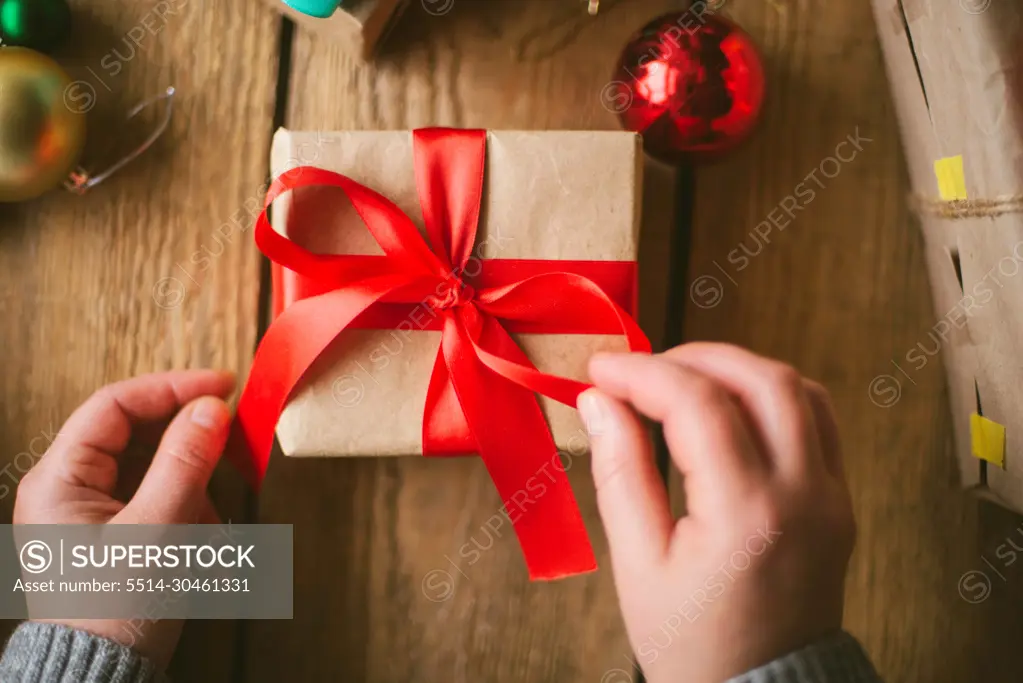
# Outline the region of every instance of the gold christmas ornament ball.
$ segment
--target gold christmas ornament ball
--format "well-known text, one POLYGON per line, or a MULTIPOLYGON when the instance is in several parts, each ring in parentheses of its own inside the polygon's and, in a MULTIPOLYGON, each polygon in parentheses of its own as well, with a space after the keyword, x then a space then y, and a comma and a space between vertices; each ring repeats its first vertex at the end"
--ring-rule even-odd
POLYGON ((57 186, 66 178, 78 160, 85 138, 85 112, 70 109, 65 102, 65 95, 71 85, 70 78, 52 58, 26 48, 8 47, 0 49, 0 202, 11 202, 32 199, 57 186))

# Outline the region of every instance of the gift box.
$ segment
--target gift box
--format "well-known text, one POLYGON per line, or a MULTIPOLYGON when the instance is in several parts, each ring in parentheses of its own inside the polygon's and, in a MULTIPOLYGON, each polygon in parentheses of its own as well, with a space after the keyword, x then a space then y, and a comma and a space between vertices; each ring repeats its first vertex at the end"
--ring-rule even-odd
POLYGON ((894 366, 871 385, 871 398, 884 408, 896 404, 903 390, 912 390, 914 374, 943 356, 947 373, 957 457, 963 485, 978 494, 1023 513, 1023 347, 1023 183, 1023 123, 1019 77, 1023 42, 1023 9, 1017 3, 965 0, 959 2, 872 0, 905 149, 913 195, 909 200, 922 228, 935 309, 935 325, 922 331, 918 342, 894 359, 894 366))
MULTIPOLYGON (((490 259, 540 259, 636 262, 640 222, 642 159, 638 135, 615 132, 552 133, 520 132, 490 132, 486 142, 486 182, 477 241, 469 267, 471 273, 490 259)), ((406 312, 407 318, 388 330, 346 330, 310 371, 284 411, 276 430, 283 454, 290 456, 398 456, 422 453, 421 437, 425 399, 441 332, 425 329, 435 319, 427 305, 406 312)), ((417 188, 411 138, 409 132, 349 132, 328 134, 279 130, 273 139, 272 174, 279 175, 294 167, 294 160, 311 158, 316 147, 318 167, 342 173, 382 192, 420 227, 423 220, 417 188)), ((314 252, 342 254, 382 254, 343 194, 316 186, 296 191, 276 202, 271 215, 274 229, 314 252)), ((518 344, 541 370, 585 381, 587 360, 597 351, 627 351, 622 335, 516 334, 518 344)), ((584 430, 576 410, 543 396, 540 401, 556 444, 562 450, 576 449, 584 430)), ((293 274, 279 268, 278 311, 302 297, 301 284, 293 274)), ((621 293, 624 298, 634 300, 634 290, 621 293)))
POLYGON ((317 34, 335 42, 351 54, 362 59, 369 59, 408 4, 409 0, 347 0, 328 18, 316 18, 293 9, 280 0, 270 0, 273 6, 297 24, 317 34))
POLYGON ((518 518, 512 517, 533 578, 554 578, 594 568, 592 552, 557 452, 579 455, 587 450, 586 430, 573 406, 585 387, 587 361, 597 351, 649 350, 649 344, 634 321, 643 160, 639 136, 622 132, 497 132, 427 129, 423 131, 311 133, 277 131, 271 152, 275 180, 269 192, 273 228, 263 215, 256 224, 256 241, 273 262, 274 319, 260 347, 239 406, 239 422, 250 459, 240 465, 258 480, 266 466, 275 426, 281 449, 288 456, 482 456, 506 505, 531 501, 518 518), (296 166, 297 160, 312 160, 316 167, 296 166))

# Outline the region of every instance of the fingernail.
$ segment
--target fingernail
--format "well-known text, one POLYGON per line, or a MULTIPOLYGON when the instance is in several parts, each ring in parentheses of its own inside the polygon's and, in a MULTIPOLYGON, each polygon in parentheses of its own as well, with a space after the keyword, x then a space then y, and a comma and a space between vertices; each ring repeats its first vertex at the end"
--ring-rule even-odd
POLYGON ((213 397, 203 397, 196 400, 192 408, 190 418, 193 423, 210 430, 217 429, 223 424, 226 411, 225 407, 222 401, 213 397))
POLYGON ((577 406, 582 418, 587 432, 591 437, 599 435, 605 429, 608 412, 608 407, 605 396, 598 390, 592 388, 583 392, 577 399, 577 406))

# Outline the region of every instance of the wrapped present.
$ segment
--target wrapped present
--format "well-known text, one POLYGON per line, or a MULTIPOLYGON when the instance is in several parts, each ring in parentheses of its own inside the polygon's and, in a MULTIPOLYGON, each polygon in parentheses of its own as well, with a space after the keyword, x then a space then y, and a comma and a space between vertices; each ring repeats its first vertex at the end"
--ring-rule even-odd
POLYGON ((594 569, 594 556, 557 450, 585 451, 586 432, 573 406, 585 384, 587 359, 598 350, 649 350, 649 344, 636 322, 637 248, 640 224, 642 155, 639 137, 624 132, 497 132, 429 129, 410 132, 276 133, 272 155, 275 177, 268 194, 274 226, 261 214, 254 231, 258 246, 273 261, 274 319, 261 344, 239 404, 238 434, 245 442, 240 467, 257 486, 267 465, 275 428, 283 453, 294 456, 480 455, 510 513, 532 578, 554 578, 594 569), (292 165, 314 155, 316 167, 292 165))
POLYGON ((297 24, 317 34, 335 42, 351 54, 362 59, 369 59, 408 4, 409 0, 345 0, 329 17, 319 18, 298 10, 279 0, 270 0, 271 4, 297 24))
POLYGON ((918 342, 894 359, 894 367, 876 379, 870 393, 877 404, 888 407, 898 401, 903 389, 912 390, 913 375, 943 355, 946 366, 958 462, 964 486, 1023 513, 1023 320, 1023 116, 1019 76, 1023 62, 1023 8, 1018 3, 987 0, 872 0, 905 149, 913 193, 911 202, 922 226, 935 308, 935 324, 922 332, 918 342))

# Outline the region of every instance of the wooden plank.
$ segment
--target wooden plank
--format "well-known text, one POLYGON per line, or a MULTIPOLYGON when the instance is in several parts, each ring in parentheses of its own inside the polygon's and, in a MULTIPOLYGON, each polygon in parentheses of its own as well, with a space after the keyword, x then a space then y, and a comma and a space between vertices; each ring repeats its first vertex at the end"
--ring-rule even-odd
POLYGON ((921 237, 904 204, 908 189, 890 97, 868 3, 830 4, 825 11, 802 2, 731 4, 728 11, 765 47, 771 90, 764 127, 751 145, 725 162, 699 171, 690 283, 713 276, 722 298, 713 306, 707 298, 690 302, 685 320, 689 339, 729 341, 785 360, 831 389, 845 438, 847 467, 861 534, 847 585, 846 625, 868 647, 887 681, 1013 680, 1016 667, 1009 654, 1022 638, 1019 564, 1007 566, 1010 538, 1019 546, 1019 518, 958 491, 945 377, 936 355, 920 366, 905 363, 906 356, 919 342, 934 347, 927 335, 943 313, 933 309, 921 237), (785 228, 760 239, 752 230, 773 212, 804 181, 816 194, 785 228), (831 178, 836 145, 857 132, 873 140, 831 178), (823 187, 806 178, 814 169, 823 187))
MULTIPOLYGON (((278 456, 271 467, 260 505, 260 520, 296 524, 295 622, 249 623, 245 680, 470 681, 541 681, 600 680, 610 669, 630 670, 630 650, 620 621, 586 458, 574 458, 568 470, 604 568, 594 575, 551 584, 530 584, 511 530, 494 522, 500 503, 482 463, 474 459, 287 460, 278 456)), ((293 129, 407 129, 431 124, 497 129, 615 129, 616 121, 600 102, 620 48, 635 28, 676 4, 668 0, 603 1, 599 17, 589 18, 582 3, 544 0, 456 1, 448 14, 433 17, 414 2, 376 64, 359 65, 336 46, 300 30, 295 35, 287 125, 293 129)), ((662 336, 673 170, 652 166, 648 171, 646 210, 661 219, 648 229, 643 248, 644 323, 654 337, 662 336)))
MULTIPOLYGON (((244 373, 256 341, 259 280, 259 255, 246 233, 248 218, 233 224, 246 199, 257 196, 266 173, 273 104, 279 17, 264 5, 250 0, 109 0, 73 3, 76 37, 58 58, 77 82, 68 105, 90 108, 88 158, 100 165, 146 134, 122 123, 129 107, 173 84, 178 90, 172 127, 153 150, 84 198, 56 190, 31 203, 4 207, 0 237, 0 313, 8 323, 0 327, 0 340, 9 368, 0 381, 0 464, 12 463, 15 455, 43 445, 37 437, 52 433, 79 403, 103 384, 147 372, 175 368, 220 367, 244 373)), ((172 674, 179 680, 230 680, 236 644, 235 623, 189 622, 172 674)), ((214 500, 226 515, 238 519, 243 495, 238 476, 224 471, 214 485, 214 500)), ((0 504, 8 520, 15 496, 6 493, 0 504)))

